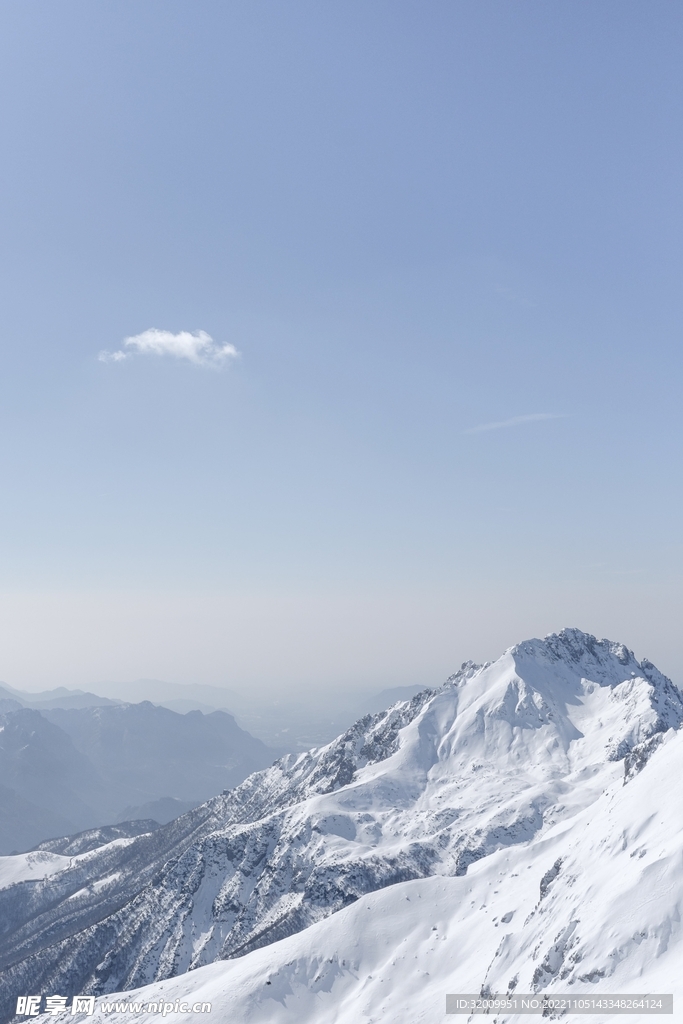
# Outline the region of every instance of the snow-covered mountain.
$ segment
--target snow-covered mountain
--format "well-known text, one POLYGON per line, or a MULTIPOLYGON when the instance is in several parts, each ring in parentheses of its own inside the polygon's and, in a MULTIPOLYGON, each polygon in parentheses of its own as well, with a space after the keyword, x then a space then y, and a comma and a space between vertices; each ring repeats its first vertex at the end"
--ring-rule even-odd
POLYGON ((440 1021, 447 991, 530 990, 574 985, 616 990, 672 990, 683 908, 683 809, 671 796, 683 770, 683 695, 648 661, 639 662, 624 646, 571 630, 516 646, 491 665, 466 664, 445 685, 363 719, 328 746, 284 759, 225 794, 151 834, 116 841, 62 863, 45 860, 45 879, 33 861, 4 865, 11 884, 0 890, 0 960, 6 1016, 15 995, 27 992, 111 993, 151 984, 142 997, 209 998, 231 1019, 247 1021, 440 1021))

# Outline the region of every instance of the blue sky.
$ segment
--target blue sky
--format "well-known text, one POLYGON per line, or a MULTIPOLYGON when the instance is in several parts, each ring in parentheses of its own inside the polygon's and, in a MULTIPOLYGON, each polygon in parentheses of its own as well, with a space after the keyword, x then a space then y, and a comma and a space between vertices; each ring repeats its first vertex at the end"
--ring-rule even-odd
POLYGON ((519 639, 572 625, 622 640, 681 677, 681 359, 683 10, 667 2, 344 2, 51 3, 17 0, 0 4, 1 246, 0 505, 0 677, 15 686, 78 685, 144 676, 247 687, 265 693, 299 687, 378 686, 437 682, 465 657, 490 658, 519 639), (203 358, 188 359, 134 341, 152 328, 174 335, 208 335, 203 358), (98 354, 122 351, 129 358, 103 361, 98 354))

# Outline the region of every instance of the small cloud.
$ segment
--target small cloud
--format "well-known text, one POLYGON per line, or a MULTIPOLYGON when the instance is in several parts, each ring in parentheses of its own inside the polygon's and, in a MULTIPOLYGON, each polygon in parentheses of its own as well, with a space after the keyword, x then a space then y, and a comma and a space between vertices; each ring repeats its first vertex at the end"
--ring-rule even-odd
POLYGON ((500 421, 483 424, 465 430, 464 433, 471 434, 507 428, 526 423, 563 418, 563 416, 557 414, 537 413, 513 417, 504 421, 500 421))
POLYGON ((138 355, 169 356, 179 359, 184 359, 199 366, 217 368, 240 356, 238 350, 231 344, 218 345, 210 335, 203 331, 190 332, 184 331, 175 334, 169 331, 152 328, 139 334, 124 339, 124 348, 113 352, 101 351, 97 358, 103 362, 120 362, 138 355))
POLYGON ((119 362, 127 359, 126 354, 122 351, 110 352, 105 350, 100 352, 98 356, 99 361, 106 362, 119 362))

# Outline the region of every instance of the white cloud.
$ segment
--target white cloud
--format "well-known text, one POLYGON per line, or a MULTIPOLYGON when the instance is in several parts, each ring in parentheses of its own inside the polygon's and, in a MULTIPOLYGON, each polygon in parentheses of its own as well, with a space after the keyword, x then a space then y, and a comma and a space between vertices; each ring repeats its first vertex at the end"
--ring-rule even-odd
POLYGON ((233 344, 218 345, 210 335, 203 331, 174 333, 156 328, 150 328, 140 334, 125 338, 122 349, 113 352, 101 351, 98 357, 101 362, 120 362, 138 355, 169 356, 179 359, 183 359, 200 366, 217 368, 238 357, 239 353, 233 344))
POLYGON ((463 433, 470 434, 501 429, 516 426, 525 423, 562 418, 562 416, 555 414, 537 413, 513 417, 504 421, 500 421, 483 424, 468 429, 463 433))

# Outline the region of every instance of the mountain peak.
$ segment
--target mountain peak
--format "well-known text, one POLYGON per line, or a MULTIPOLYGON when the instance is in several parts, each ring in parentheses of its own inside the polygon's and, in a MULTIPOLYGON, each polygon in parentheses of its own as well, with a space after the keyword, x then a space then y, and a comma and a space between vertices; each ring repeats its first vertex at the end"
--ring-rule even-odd
POLYGON ((566 629, 539 639, 529 639, 508 649, 496 662, 463 672, 459 690, 458 710, 451 736, 452 749, 462 748, 463 756, 472 756, 474 749, 483 761, 513 756, 534 764, 559 767, 564 758, 568 764, 596 764, 631 757, 640 768, 666 731, 683 723, 683 696, 676 686, 647 659, 640 663, 624 644, 605 639, 600 640, 577 629, 566 629))
POLYGON ((635 673, 641 667, 634 655, 624 644, 606 639, 600 639, 577 628, 565 628, 559 632, 547 634, 543 639, 529 639, 510 648, 510 652, 540 656, 577 665, 604 666, 610 665, 615 661, 623 668, 631 668, 635 673))

